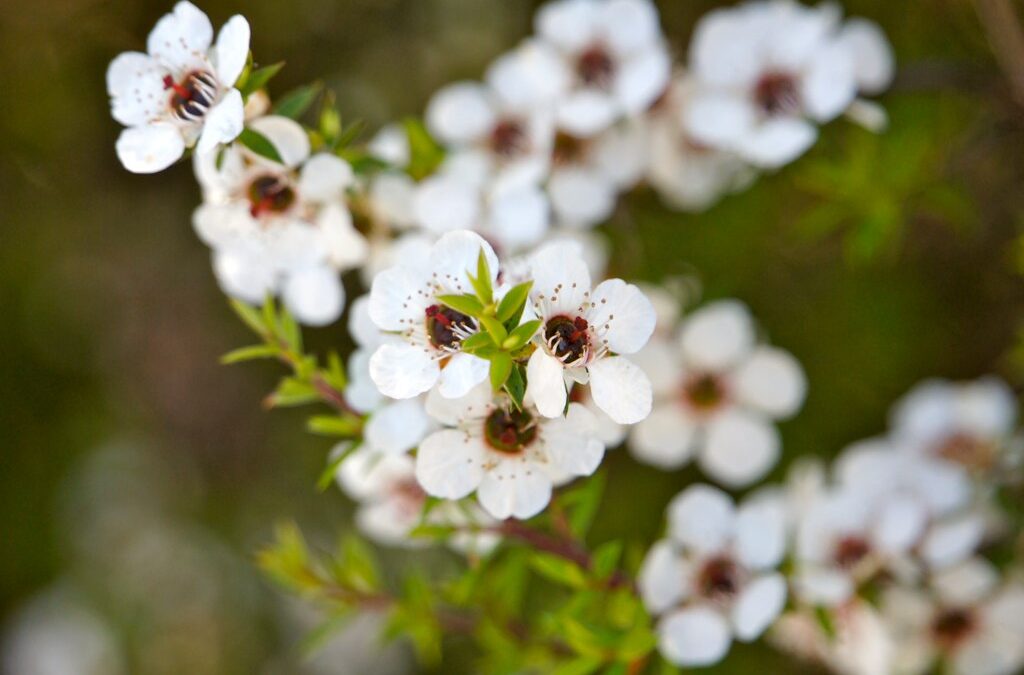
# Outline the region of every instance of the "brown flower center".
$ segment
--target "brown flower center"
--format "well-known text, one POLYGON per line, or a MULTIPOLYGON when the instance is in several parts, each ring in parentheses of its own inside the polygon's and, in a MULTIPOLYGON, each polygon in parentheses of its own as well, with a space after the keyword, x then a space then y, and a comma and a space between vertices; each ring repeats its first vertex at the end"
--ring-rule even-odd
POLYGON ((439 348, 453 348, 460 344, 465 334, 475 328, 474 320, 468 316, 448 307, 437 305, 432 305, 425 310, 427 334, 433 346, 439 348))
POLYGON ((994 444, 967 434, 957 433, 948 437, 936 448, 935 453, 940 457, 963 466, 968 469, 981 471, 992 468, 996 457, 996 449, 994 444))
POLYGON ((938 644, 945 649, 954 648, 960 644, 973 632, 977 625, 977 619, 973 612, 968 609, 960 608, 950 608, 940 611, 934 618, 931 625, 932 635, 938 644))
POLYGON ((844 569, 850 569, 855 567, 868 556, 871 551, 870 545, 864 538, 857 536, 848 536, 841 539, 836 545, 833 558, 836 565, 844 569))
POLYGON ((529 145, 529 140, 523 125, 519 120, 511 119, 504 119, 494 126, 491 132, 489 141, 491 152, 503 158, 511 158, 525 153, 529 145))
POLYGON ((736 596, 740 589, 741 581, 741 571, 738 565, 728 557, 717 557, 706 562, 701 569, 697 579, 698 592, 703 596, 715 600, 729 600, 736 596))
POLYGON ((569 364, 586 359, 590 342, 588 321, 581 317, 571 318, 567 316, 561 315, 549 319, 545 327, 545 341, 552 353, 564 363, 569 364))
POLYGON ((296 201, 296 193, 284 177, 277 175, 267 174, 255 178, 250 184, 247 191, 250 204, 250 213, 254 218, 266 214, 282 213, 288 210, 296 201))
POLYGON ((615 62, 604 45, 594 45, 583 51, 578 57, 576 65, 576 71, 580 81, 586 85, 606 89, 610 87, 616 70, 615 62))
POLYGON ((193 71, 185 76, 181 82, 175 82, 170 75, 163 77, 164 90, 171 90, 169 105, 173 114, 178 118, 184 121, 196 121, 202 119, 213 104, 217 94, 217 82, 213 75, 204 71, 193 71))
POLYGON ((801 108, 801 100, 797 82, 793 76, 787 73, 777 72, 764 74, 758 81, 754 90, 754 99, 763 112, 769 116, 798 113, 801 108))
POLYGON ((484 430, 487 443, 494 449, 507 454, 518 454, 534 441, 537 435, 537 428, 533 416, 522 410, 495 409, 485 420, 484 430))
POLYGON ((686 404, 697 411, 705 413, 713 411, 722 405, 728 396, 725 384, 720 378, 713 374, 707 373, 698 373, 687 378, 683 386, 683 394, 686 404))

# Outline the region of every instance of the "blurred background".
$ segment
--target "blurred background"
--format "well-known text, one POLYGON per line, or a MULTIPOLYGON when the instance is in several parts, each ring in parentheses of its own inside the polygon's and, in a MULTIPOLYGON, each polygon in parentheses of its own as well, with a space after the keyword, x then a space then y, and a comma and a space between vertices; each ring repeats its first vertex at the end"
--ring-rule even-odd
MULTIPOLYGON (((328 543, 349 524, 350 504, 333 489, 321 495, 314 487, 331 442, 302 433, 302 415, 263 411, 259 403, 280 372, 271 363, 221 368, 217 356, 250 340, 216 288, 206 247, 193 235, 189 217, 200 196, 186 163, 155 177, 122 171, 112 148, 120 128, 110 117, 104 82, 105 66, 120 51, 143 48, 150 27, 173 3, 136 0, 8 0, 0 5, 0 238, 0 651, 5 675, 416 672, 404 647, 376 652, 372 619, 362 620, 310 660, 299 646, 317 617, 273 591, 255 571, 251 559, 279 517, 294 518, 312 538, 328 543)), ((803 413, 782 426, 787 456, 833 456, 847 443, 883 430, 888 405, 923 376, 969 378, 994 371, 1019 387, 1024 369, 1024 348, 1017 346, 1024 264, 1024 109, 1014 102, 971 1, 961 0, 848 0, 845 11, 880 22, 895 46, 901 70, 892 91, 880 99, 891 115, 890 131, 878 138, 843 120, 830 124, 809 156, 701 215, 671 213, 643 188, 630 195, 606 229, 616 246, 615 274, 655 282, 668 276, 698 275, 707 299, 733 295, 749 303, 770 339, 802 360, 812 388, 803 413)), ((334 90, 347 120, 365 119, 371 127, 421 111, 430 93, 445 82, 481 76, 488 61, 527 35, 535 3, 523 0, 210 0, 200 3, 216 27, 237 11, 249 17, 258 62, 288 61, 273 92, 321 78, 334 90)), ((648 542, 658 532, 664 502, 697 473, 662 474, 612 453, 613 481, 593 535, 598 539, 625 535, 648 542)), ((715 1, 660 1, 665 31, 681 57, 694 23, 715 1)), ((721 672, 764 672, 782 663, 754 647, 735 649, 721 672)), ((395 554, 387 559, 393 575, 414 564, 446 564, 446 554, 395 554)), ((312 335, 319 346, 345 341, 340 325, 312 335)), ((443 673, 472 672, 456 655, 443 673)))

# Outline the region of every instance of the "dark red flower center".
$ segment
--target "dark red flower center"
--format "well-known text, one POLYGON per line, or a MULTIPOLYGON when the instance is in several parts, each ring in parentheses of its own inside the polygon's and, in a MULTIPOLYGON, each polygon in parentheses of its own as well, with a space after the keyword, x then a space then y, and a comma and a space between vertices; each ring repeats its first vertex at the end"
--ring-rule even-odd
POLYGON ((557 132, 553 143, 552 156, 552 161, 556 164, 561 165, 578 163, 584 160, 588 151, 588 144, 585 140, 561 131, 557 132))
POLYGON ((936 448, 935 453, 942 458, 961 465, 968 469, 981 471, 991 468, 995 462, 996 456, 996 447, 991 443, 968 434, 958 433, 949 436, 936 448))
POLYGON ((425 310, 427 332, 432 345, 438 348, 453 348, 460 344, 463 336, 467 332, 473 330, 475 325, 472 318, 453 309, 439 305, 431 305, 425 310))
POLYGON ((683 395, 687 405, 699 412, 709 412, 721 406, 727 398, 727 392, 724 382, 714 374, 706 373, 699 373, 691 376, 686 379, 683 386, 683 395))
POLYGON ((787 73, 777 72, 771 72, 763 75, 755 85, 754 98, 757 104, 765 114, 772 116, 786 114, 795 114, 801 110, 801 100, 797 82, 793 76, 787 73))
POLYGON ((535 440, 537 433, 537 428, 533 416, 522 410, 495 409, 486 419, 484 429, 486 442, 494 449, 509 454, 518 454, 535 440))
POLYGON ((976 616, 969 609, 959 608, 949 608, 941 611, 936 615, 931 624, 931 631, 934 638, 942 647, 947 649, 955 647, 964 641, 974 630, 977 624, 976 616))
POLYGON ((250 213, 255 218, 265 214, 284 213, 296 202, 296 193, 284 177, 271 174, 256 177, 250 184, 248 190, 248 196, 250 204, 250 213))
POLYGON ((615 74, 616 66, 612 57, 603 45, 594 45, 583 51, 577 58, 576 71, 579 78, 585 85, 606 89, 610 87, 615 74))
POLYGON ((180 119, 188 121, 196 121, 202 118, 213 104, 217 93, 217 82, 213 75, 204 71, 193 71, 188 74, 179 82, 175 82, 170 75, 165 76, 163 80, 164 90, 171 90, 169 104, 174 115, 180 119))
POLYGON ((732 598, 740 591, 741 577, 741 571, 738 565, 728 557, 717 557, 706 562, 701 569, 697 579, 699 593, 705 597, 717 600, 727 600, 732 598))
POLYGON ((864 538, 857 536, 848 536, 841 539, 837 544, 834 553, 834 560, 835 564, 842 568, 847 569, 853 568, 868 556, 871 551, 870 545, 864 538))
POLYGON ((497 123, 492 129, 490 137, 490 147, 493 153, 504 158, 514 157, 525 153, 529 145, 529 140, 525 129, 520 121, 515 119, 504 119, 497 123))
POLYGON ((582 317, 571 318, 567 316, 561 315, 549 319, 545 327, 545 341, 554 355, 565 363, 573 363, 586 357, 590 341, 588 322, 582 317))

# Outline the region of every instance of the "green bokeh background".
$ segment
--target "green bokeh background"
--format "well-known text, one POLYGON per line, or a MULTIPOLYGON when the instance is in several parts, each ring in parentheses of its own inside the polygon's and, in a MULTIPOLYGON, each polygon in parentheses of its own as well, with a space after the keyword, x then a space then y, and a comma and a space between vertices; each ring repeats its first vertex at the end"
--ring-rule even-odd
MULTIPOLYGON (((120 51, 142 48, 150 27, 172 4, 128 0, 8 0, 0 6, 0 318, 0 614, 7 616, 57 579, 73 584, 115 624, 137 673, 293 673, 312 668, 297 657, 297 635, 280 617, 296 611, 259 580, 248 563, 277 517, 291 517, 325 543, 348 524, 351 508, 339 494, 313 490, 330 442, 303 434, 301 414, 263 412, 259 402, 278 374, 272 364, 222 368, 216 358, 249 338, 229 312, 210 271, 208 252, 191 231, 190 214, 200 196, 186 164, 152 177, 123 172, 112 151, 119 127, 110 117, 103 79, 107 63, 120 51), (170 518, 209 539, 231 560, 217 578, 247 584, 220 613, 238 616, 245 627, 226 627, 215 657, 204 660, 185 637, 156 664, 139 656, 138 622, 152 607, 127 615, 114 596, 119 582, 97 571, 68 540, 91 535, 73 497, 101 449, 113 444, 151 466, 139 491, 159 495, 170 518)), ((810 394, 802 414, 782 425, 786 460, 803 455, 833 456, 848 442, 883 431, 889 403, 923 376, 968 378, 995 371, 1020 384, 1016 340, 1021 304, 1019 233, 1024 195, 1024 112, 1013 103, 970 2, 959 0, 851 0, 845 10, 880 22, 895 45, 901 69, 893 90, 881 98, 891 118, 889 131, 878 138, 843 120, 830 124, 808 156, 702 215, 669 212, 648 190, 634 191, 606 229, 615 244, 614 273, 648 282, 681 275, 700 278, 705 299, 734 296, 749 303, 770 340, 798 356, 809 374, 810 394)), ((253 52, 261 62, 288 61, 273 85, 277 93, 319 77, 334 89, 345 118, 378 124, 421 111, 431 92, 448 81, 480 76, 489 61, 528 34, 534 2, 514 0, 300 0, 293 2, 212 0, 201 4, 216 26, 238 11, 253 24, 253 52)), ((664 474, 638 466, 621 452, 610 455, 611 481, 593 537, 650 540, 659 533, 662 505, 697 473, 664 474)), ((682 56, 693 24, 715 1, 662 0, 663 24, 676 53, 682 56)), ((738 649, 720 672, 796 672, 761 647, 738 649)), ((395 576, 412 564, 450 565, 447 556, 396 554, 389 561, 395 576)), ((340 326, 314 332, 313 344, 321 346, 345 340, 340 326)), ((442 672, 472 672, 458 651, 442 672)), ((89 499, 107 500, 106 486, 89 499)), ((131 464, 121 481, 133 483, 131 464)))

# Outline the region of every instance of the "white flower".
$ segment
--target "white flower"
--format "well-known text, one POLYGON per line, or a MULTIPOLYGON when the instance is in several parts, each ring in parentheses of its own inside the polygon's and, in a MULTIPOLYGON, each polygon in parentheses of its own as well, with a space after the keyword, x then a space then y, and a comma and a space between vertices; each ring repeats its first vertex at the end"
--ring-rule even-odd
POLYGON ((747 308, 737 301, 717 301, 694 312, 685 320, 675 344, 666 339, 655 339, 636 358, 651 379, 657 402, 651 415, 631 431, 630 449, 639 460, 667 470, 680 468, 696 454, 702 469, 717 481, 731 487, 745 486, 764 476, 778 461, 781 442, 773 421, 791 416, 801 407, 806 391, 806 381, 799 363, 786 351, 757 343, 753 321, 747 308))
POLYGON ((649 127, 649 154, 647 177, 664 201, 672 208, 689 211, 701 211, 710 207, 724 195, 748 187, 756 176, 756 170, 733 153, 717 149, 698 142, 685 128, 687 107, 698 84, 688 75, 682 74, 674 80, 666 95, 651 112, 649 127))
POLYGON ((818 137, 816 123, 827 123, 851 107, 860 88, 871 92, 884 87, 891 74, 891 57, 886 43, 877 32, 869 35, 860 22, 841 32, 837 7, 827 3, 811 9, 791 0, 752 2, 711 12, 698 23, 690 47, 690 72, 701 84, 686 114, 687 129, 702 143, 734 152, 757 166, 772 168, 787 164, 808 149, 818 137))
POLYGON ((776 622, 768 636, 770 642, 782 650, 809 661, 817 662, 842 675, 893 675, 891 667, 895 647, 892 636, 876 610, 867 601, 853 600, 842 606, 828 611, 829 630, 824 627, 820 614, 806 607, 783 614, 776 622))
POLYGON ((864 583, 884 572, 907 577, 917 576, 926 568, 938 569, 957 563, 973 553, 985 532, 982 516, 968 509, 971 498, 970 483, 962 472, 954 467, 894 449, 883 441, 867 441, 856 444, 844 452, 835 465, 837 486, 806 505, 798 524, 796 554, 799 566, 795 582, 802 597, 809 602, 834 606, 845 602, 864 583))
POLYGON ((343 460, 337 472, 337 480, 346 494, 360 503, 355 518, 356 524, 362 532, 382 545, 424 546, 428 540, 409 538, 409 532, 419 524, 426 500, 426 495, 415 479, 414 460, 409 454, 386 454, 377 452, 368 447, 361 447, 343 460))
POLYGON ((270 116, 255 120, 250 124, 277 148, 282 164, 262 157, 236 144, 224 150, 219 168, 213 156, 196 156, 195 169, 204 191, 204 204, 197 209, 192 220, 199 236, 214 249, 215 272, 226 293, 250 302, 261 303, 266 293, 280 293, 287 306, 301 322, 313 325, 327 324, 338 318, 344 305, 344 292, 336 272, 358 266, 367 256, 367 243, 354 227, 344 201, 346 189, 352 184, 352 170, 344 160, 322 152, 310 157, 308 137, 300 125, 284 117, 270 116))
POLYGON ((928 380, 915 387, 894 406, 892 418, 893 434, 899 443, 916 452, 927 454, 952 462, 975 472, 989 471, 998 467, 1016 422, 1017 408, 1015 397, 1007 385, 996 377, 986 377, 970 383, 956 383, 940 380, 928 380))
POLYGON ((475 491, 480 504, 492 517, 526 519, 540 513, 549 502, 553 485, 561 483, 566 477, 591 475, 596 469, 604 456, 604 445, 597 439, 594 418, 582 405, 570 404, 566 417, 545 420, 531 405, 516 411, 504 396, 492 394, 488 383, 484 383, 459 400, 446 399, 433 391, 428 395, 427 408, 429 413, 448 428, 431 434, 421 444, 417 452, 416 477, 428 494, 445 499, 461 499, 475 491))
POLYGON ((642 348, 653 332, 656 314, 651 304, 638 288, 619 279, 606 280, 591 290, 590 272, 581 258, 564 255, 564 247, 545 247, 533 256, 531 263, 533 283, 531 298, 536 316, 542 323, 536 339, 537 347, 527 364, 527 394, 545 417, 559 417, 565 408, 567 398, 565 378, 580 384, 588 384, 594 403, 618 424, 633 424, 647 416, 651 406, 651 385, 643 371, 620 354, 633 354, 642 348))
POLYGON ((436 298, 440 295, 472 292, 468 274, 475 273, 481 250, 487 258, 493 285, 499 271, 497 258, 489 244, 473 232, 459 231, 446 234, 433 245, 427 258, 416 264, 400 265, 384 270, 374 279, 370 295, 369 315, 379 329, 399 335, 401 342, 384 344, 377 348, 370 360, 370 374, 382 393, 393 398, 411 398, 429 390, 438 382, 440 394, 450 398, 459 398, 488 377, 489 365, 486 360, 460 351, 461 341, 478 330, 475 320, 444 305, 436 298))
POLYGON ((664 90, 670 74, 670 59, 661 33, 656 7, 647 0, 554 0, 540 9, 535 18, 536 46, 531 44, 505 57, 493 66, 489 78, 491 85, 508 101, 554 102, 558 126, 575 136, 589 137, 608 128, 623 117, 637 116, 644 112, 664 90))
POLYGON ((638 577, 640 593, 647 609, 658 617, 659 650, 666 659, 679 666, 704 666, 716 663, 726 655, 733 639, 750 642, 758 638, 776 619, 785 605, 787 590, 785 579, 776 570, 786 551, 786 514, 779 500, 768 498, 749 500, 738 508, 724 492, 707 485, 695 485, 676 496, 668 507, 669 538, 657 542, 647 554, 638 577))
POLYGON ((1020 640, 1021 626, 1024 621, 1024 586, 1016 582, 1000 583, 999 574, 988 561, 975 558, 933 577, 927 590, 896 586, 883 594, 881 606, 886 625, 898 648, 892 671, 896 675, 918 675, 932 671, 937 658, 947 666, 947 672, 957 675, 1012 675, 1024 667, 1024 641, 1020 640))
POLYGON ((153 173, 168 167, 182 156, 186 148, 195 145, 197 153, 206 154, 237 137, 243 129, 244 119, 242 95, 234 86, 244 67, 248 56, 250 33, 249 25, 242 16, 233 16, 223 27, 212 45, 213 29, 207 16, 190 2, 182 1, 175 5, 173 12, 162 17, 148 37, 147 52, 124 52, 112 61, 106 73, 113 117, 127 127, 120 135, 116 145, 117 154, 125 168, 135 173, 153 173))

